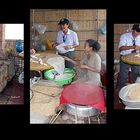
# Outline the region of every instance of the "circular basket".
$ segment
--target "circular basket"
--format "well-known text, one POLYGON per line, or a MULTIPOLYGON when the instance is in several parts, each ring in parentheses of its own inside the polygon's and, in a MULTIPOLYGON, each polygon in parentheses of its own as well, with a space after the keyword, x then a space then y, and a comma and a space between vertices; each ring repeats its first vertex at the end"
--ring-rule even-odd
POLYGON ((139 54, 137 53, 130 53, 132 54, 128 54, 121 57, 121 60, 125 63, 132 65, 140 65, 140 57, 136 56, 139 54))

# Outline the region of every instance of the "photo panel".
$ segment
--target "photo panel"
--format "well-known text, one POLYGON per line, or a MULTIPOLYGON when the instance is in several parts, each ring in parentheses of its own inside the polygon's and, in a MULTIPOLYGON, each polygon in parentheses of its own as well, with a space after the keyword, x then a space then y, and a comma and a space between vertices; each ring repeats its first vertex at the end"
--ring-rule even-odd
POLYGON ((107 112, 106 101, 106 50, 106 35, 107 37, 106 29, 107 9, 30 9, 30 123, 33 124, 76 124, 106 124, 106 116, 107 112))

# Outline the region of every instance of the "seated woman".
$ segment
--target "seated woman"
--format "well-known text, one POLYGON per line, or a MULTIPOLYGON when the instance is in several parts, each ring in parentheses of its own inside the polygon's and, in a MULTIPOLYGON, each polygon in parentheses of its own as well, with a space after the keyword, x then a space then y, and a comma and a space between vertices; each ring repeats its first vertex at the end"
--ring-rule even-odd
POLYGON ((85 46, 84 55, 80 63, 77 62, 67 57, 63 57, 66 58, 64 59, 71 62, 76 66, 77 80, 72 83, 92 83, 99 86, 103 85, 101 83, 100 70, 101 72, 101 59, 97 52, 98 52, 100 48, 100 44, 95 40, 89 39, 87 41, 86 39, 85 46))

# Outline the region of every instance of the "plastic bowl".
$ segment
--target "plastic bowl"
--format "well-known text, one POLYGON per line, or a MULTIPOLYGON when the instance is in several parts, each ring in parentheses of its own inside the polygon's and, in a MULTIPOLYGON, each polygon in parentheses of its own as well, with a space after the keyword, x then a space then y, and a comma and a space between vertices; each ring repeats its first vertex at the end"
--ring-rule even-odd
POLYGON ((49 76, 53 74, 52 73, 56 70, 52 69, 45 72, 44 73, 44 78, 50 80, 52 80, 62 85, 66 85, 71 83, 75 75, 75 73, 73 69, 65 68, 64 71, 64 73, 71 73, 69 74, 70 76, 66 79, 57 80, 59 79, 54 79, 51 77, 49 76))

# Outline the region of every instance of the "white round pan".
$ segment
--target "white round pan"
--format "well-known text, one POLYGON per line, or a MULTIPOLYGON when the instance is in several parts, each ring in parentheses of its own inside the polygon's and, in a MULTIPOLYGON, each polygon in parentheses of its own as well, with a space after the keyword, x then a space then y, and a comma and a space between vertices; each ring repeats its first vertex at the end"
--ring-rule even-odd
POLYGON ((140 100, 134 100, 130 99, 127 95, 128 95, 128 92, 134 85, 139 84, 140 86, 140 83, 136 83, 134 84, 133 84, 126 86, 121 89, 119 93, 119 97, 126 106, 135 107, 140 107, 140 100))

